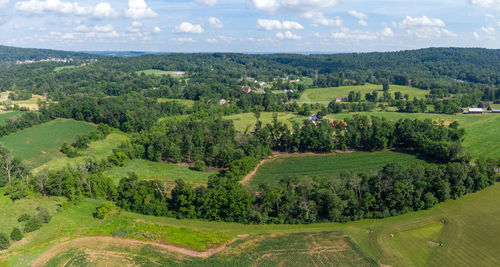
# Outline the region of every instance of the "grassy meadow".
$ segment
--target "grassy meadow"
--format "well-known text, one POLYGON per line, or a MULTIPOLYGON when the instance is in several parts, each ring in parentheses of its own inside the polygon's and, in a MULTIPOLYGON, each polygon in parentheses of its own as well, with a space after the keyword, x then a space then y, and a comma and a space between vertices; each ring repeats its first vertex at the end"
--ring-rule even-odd
POLYGON ((5 112, 0 112, 0 125, 2 125, 7 121, 5 120, 17 118, 19 116, 23 114, 23 112, 21 111, 3 111, 5 112))
MULTIPOLYGON (((255 117, 254 113, 244 113, 240 114, 233 115, 225 116, 224 119, 231 120, 234 122, 235 129, 243 132, 248 128, 249 130, 253 130, 257 121, 256 117, 255 117)), ((288 112, 277 112, 279 121, 288 125, 291 130, 293 120, 298 123, 301 124, 303 120, 307 119, 307 117, 288 112)), ((273 112, 261 112, 260 121, 264 124, 273 123, 273 112)))
POLYGON ((182 166, 170 164, 154 162, 140 159, 133 159, 128 162, 122 167, 115 167, 104 172, 118 185, 119 180, 129 175, 129 173, 135 172, 140 179, 150 179, 163 180, 166 182, 170 182, 173 186, 175 179, 182 179, 189 183, 197 185, 203 184, 207 184, 208 180, 208 177, 217 173, 216 171, 212 171, 200 172, 191 170, 189 166, 182 166))
MULTIPOLYGON (((333 100, 338 97, 347 97, 350 91, 360 92, 363 100, 366 93, 371 93, 374 91, 379 91, 380 96, 382 93, 382 85, 372 84, 366 84, 361 86, 343 86, 339 87, 319 88, 314 88, 308 89, 303 93, 301 97, 297 102, 300 103, 320 103, 327 104, 333 100)), ((396 91, 402 92, 402 95, 408 94, 411 98, 415 97, 423 97, 430 91, 411 87, 407 86, 395 85, 390 84, 389 91, 393 96, 396 91)))
POLYGON ((85 151, 81 152, 81 156, 74 158, 70 158, 65 155, 61 153, 55 154, 51 160, 33 170, 34 173, 44 170, 48 170, 59 169, 66 166, 76 166, 87 158, 92 158, 99 161, 107 157, 112 154, 112 150, 117 147, 128 139, 127 135, 115 129, 115 132, 111 133, 103 140, 95 141, 90 143, 88 148, 85 151))
POLYGON ((310 154, 300 155, 302 154, 281 156, 270 160, 263 164, 249 182, 248 186, 252 189, 256 189, 258 185, 263 183, 276 184, 282 179, 292 177, 300 179, 309 179, 317 176, 332 179, 338 178, 341 172, 362 173, 374 173, 378 171, 386 164, 396 162, 406 166, 419 162, 425 162, 425 160, 421 159, 414 155, 401 152, 389 151, 382 151, 380 152, 353 152, 329 154, 310 154))
POLYGON ((0 143, 4 144, 11 152, 14 156, 20 158, 29 168, 34 168, 42 165, 52 160, 60 154, 59 149, 64 142, 73 142, 76 136, 82 134, 89 132, 96 127, 86 123, 72 120, 57 119, 49 122, 26 129, 22 131, 5 136, 0 139, 0 143))
POLYGON ((194 106, 195 101, 191 100, 183 99, 174 99, 164 98, 160 98, 157 100, 159 103, 170 102, 178 102, 187 106, 190 107, 194 106))
POLYGON ((183 75, 179 75, 174 73, 177 72, 182 72, 180 71, 167 71, 155 69, 150 69, 146 70, 138 71, 135 73, 139 74, 139 75, 144 73, 146 75, 153 75, 158 76, 171 75, 174 77, 183 77, 183 75))

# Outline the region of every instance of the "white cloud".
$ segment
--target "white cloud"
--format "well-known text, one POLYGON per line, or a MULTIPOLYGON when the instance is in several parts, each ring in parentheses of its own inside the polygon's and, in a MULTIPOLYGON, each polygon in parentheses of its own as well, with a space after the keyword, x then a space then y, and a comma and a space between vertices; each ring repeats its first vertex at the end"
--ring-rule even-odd
POLYGON ((467 2, 470 4, 485 7, 492 7, 497 6, 495 7, 500 8, 500 0, 468 0, 467 2))
POLYGON ((208 38, 204 41, 207 43, 212 44, 218 43, 218 40, 215 38, 208 38))
POLYGON ((90 30, 87 26, 82 24, 83 25, 80 25, 75 28, 74 27, 74 31, 79 32, 89 32, 90 30))
POLYGON ((363 31, 356 30, 352 31, 347 28, 343 27, 340 31, 332 33, 331 36, 334 39, 341 39, 362 40, 373 40, 377 39, 377 36, 371 33, 363 31))
POLYGON ((223 28, 224 26, 224 25, 221 20, 218 20, 220 19, 214 17, 210 17, 208 20, 209 25, 216 28, 223 28))
POLYGON ((142 27, 143 25, 143 23, 138 21, 133 21, 132 23, 132 27, 142 27))
POLYGON ((188 43, 195 43, 195 40, 193 38, 189 37, 181 37, 177 38, 173 38, 172 40, 177 43, 181 44, 188 43))
POLYGON ((495 38, 496 31, 494 27, 482 27, 473 33, 474 38, 477 40, 487 39, 494 40, 495 38))
POLYGON ((367 21, 368 17, 367 15, 361 12, 359 12, 355 10, 350 10, 348 13, 352 16, 358 18, 358 24, 362 26, 368 26, 368 25, 367 21))
POLYGON ((321 12, 306 12, 302 14, 302 17, 308 19, 312 20, 317 23, 320 24, 327 26, 335 26, 340 27, 343 23, 343 22, 338 16, 334 19, 329 18, 325 17, 323 13, 321 12))
POLYGON ((162 32, 162 30, 159 26, 155 26, 153 30, 154 33, 158 34, 162 32))
POLYGON ((106 24, 108 25, 96 25, 93 27, 94 31, 99 32, 107 33, 112 32, 114 31, 114 27, 110 24, 106 24))
POLYGON ((204 30, 201 25, 197 24, 193 24, 189 22, 183 22, 175 28, 173 32, 176 33, 198 34, 200 34, 204 32, 204 30))
POLYGON ((81 7, 77 2, 66 2, 58 0, 48 0, 44 1, 36 0, 31 0, 29 1, 20 1, 15 4, 15 9, 20 12, 24 13, 33 14, 42 14, 47 12, 51 12, 56 13, 68 15, 87 15, 93 13, 93 8, 90 6, 81 7))
POLYGON ((253 5, 257 10, 269 13, 273 13, 277 11, 291 11, 303 13, 309 11, 316 10, 320 10, 326 8, 335 6, 338 4, 338 0, 252 0, 253 5))
POLYGON ((101 2, 96 5, 93 12, 93 16, 97 18, 105 18, 116 17, 117 15, 117 13, 112 7, 109 3, 105 2, 101 2))
POLYGON ((387 26, 386 26, 383 31, 382 30, 380 34, 385 37, 393 37, 394 35, 394 34, 391 28, 387 26))
POLYGON ((9 0, 0 0, 0 8, 5 7, 9 2, 9 0))
POLYGON ((195 0, 194 2, 201 5, 209 6, 213 6, 217 4, 218 0, 195 0))
POLYGON ((134 19, 138 19, 151 18, 158 17, 158 14, 155 12, 150 8, 148 6, 145 1, 146 0, 129 0, 128 3, 128 8, 125 12, 126 17, 134 19))
POLYGON ((441 19, 435 18, 428 18, 427 16, 417 17, 413 17, 407 16, 404 20, 399 23, 399 27, 407 31, 408 35, 413 36, 417 38, 423 38, 446 37, 456 37, 457 35, 453 33, 446 29, 446 25, 441 19))
POLYGON ((301 30, 305 28, 300 24, 300 23, 292 21, 284 21, 282 22, 278 20, 277 20, 258 19, 257 23, 257 27, 260 29, 265 30, 293 30, 291 29, 297 30, 301 30))
POLYGON ((302 39, 302 37, 294 34, 290 31, 287 31, 283 33, 281 32, 276 33, 276 37, 280 39, 285 39, 298 40, 302 39))

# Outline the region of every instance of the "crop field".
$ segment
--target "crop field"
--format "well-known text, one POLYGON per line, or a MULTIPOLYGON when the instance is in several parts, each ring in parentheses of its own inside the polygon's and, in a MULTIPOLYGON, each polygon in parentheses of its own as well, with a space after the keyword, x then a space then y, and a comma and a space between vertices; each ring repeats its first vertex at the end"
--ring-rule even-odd
POLYGON ((249 181, 249 188, 256 189, 258 185, 263 183, 276 184, 282 179, 292 177, 300 179, 308 179, 316 177, 320 177, 330 179, 336 179, 342 172, 361 173, 373 173, 379 170, 384 166, 389 163, 397 162, 405 166, 420 162, 425 162, 425 160, 421 159, 414 155, 401 152, 385 151, 380 152, 360 152, 328 154, 322 155, 321 154, 315 155, 310 154, 302 155, 291 155, 281 156, 270 160, 261 165, 255 174, 249 181))
MULTIPOLYGON (((316 88, 308 89, 303 93, 301 97, 297 102, 300 103, 318 103, 327 104, 333 100, 338 97, 347 97, 350 91, 360 92, 363 100, 366 93, 371 93, 374 91, 379 91, 379 95, 383 94, 382 89, 382 85, 372 84, 366 84, 361 86, 344 86, 338 87, 320 88, 316 88)), ((415 97, 423 97, 430 91, 406 86, 394 85, 390 85, 389 91, 393 96, 394 93, 399 91, 403 95, 408 94, 411 98, 415 97)))
POLYGON ((50 161, 59 155, 60 146, 65 142, 73 142, 76 136, 90 132, 95 127, 91 125, 83 122, 59 119, 39 125, 38 125, 10 135, 0 138, 0 142, 8 148, 14 156, 20 158, 28 167, 32 168, 40 166, 50 161))
POLYGON ((443 121, 446 125, 456 120, 466 131, 466 133, 463 145, 465 151, 471 153, 473 158, 477 158, 481 156, 496 157, 500 157, 500 127, 500 114, 458 114, 452 115, 424 113, 417 113, 379 112, 363 112, 365 113, 333 114, 327 115, 326 118, 333 120, 341 120, 348 117, 351 117, 356 114, 363 116, 377 116, 386 118, 390 120, 397 120, 401 118, 418 119, 430 119, 436 121, 443 121))
POLYGON ((181 71, 167 71, 155 69, 147 69, 149 70, 138 71, 135 73, 140 74, 144 73, 146 75, 151 75, 160 76, 167 75, 171 75, 174 77, 182 77, 185 75, 180 75, 175 72, 183 72, 181 71))
POLYGON ((59 266, 68 260, 81 261, 85 262, 100 256, 95 253, 95 247, 104 255, 117 255, 126 259, 150 261, 152 266, 171 265, 209 266, 221 265, 246 266, 251 265, 264 266, 290 263, 296 261, 307 264, 319 259, 326 260, 325 265, 361 265, 368 266, 371 258, 380 263, 393 266, 499 266, 500 256, 498 252, 500 231, 496 224, 500 218, 500 183, 479 192, 468 195, 457 200, 451 200, 440 204, 429 210, 383 219, 365 220, 346 223, 327 223, 304 225, 245 225, 233 223, 212 222, 197 220, 178 220, 174 218, 146 216, 123 211, 109 216, 104 220, 95 220, 91 214, 100 201, 94 200, 84 200, 80 204, 63 209, 51 221, 40 230, 27 235, 22 247, 14 244, 6 254, 0 255, 0 265, 4 263, 13 266, 30 266, 36 259, 45 257, 48 262, 60 264, 44 266, 59 266), (66 241, 85 236, 112 236, 118 234, 130 239, 138 234, 151 231, 151 225, 169 233, 164 241, 201 248, 208 248, 216 244, 220 244, 244 234, 251 235, 231 244, 225 249, 206 259, 188 256, 148 244, 108 242, 108 248, 103 242, 93 243, 79 242, 78 245, 84 249, 79 250, 69 244, 64 246, 66 241), (43 254, 58 244, 62 244, 57 254, 47 257, 43 254), (176 235, 177 230, 185 235, 176 235), (273 257, 280 253, 280 258, 273 257))
POLYGON ((99 161, 107 157, 112 154, 112 150, 117 147, 122 143, 126 141, 129 138, 123 133, 116 130, 116 132, 111 133, 103 140, 95 141, 90 143, 88 148, 83 152, 81 156, 74 158, 70 158, 65 155, 61 153, 57 153, 50 161, 32 170, 34 174, 43 170, 50 170, 59 169, 66 166, 76 166, 87 158, 92 158, 97 161, 99 161))
POLYGON ((112 169, 108 170, 103 173, 107 175, 118 185, 119 180, 129 175, 129 173, 135 172, 140 179, 150 179, 163 180, 172 184, 174 184, 175 179, 182 179, 189 183, 197 185, 202 184, 207 184, 208 180, 208 177, 217 173, 216 171, 212 171, 200 172, 191 170, 189 166, 181 166, 170 164, 161 163, 138 159, 128 161, 124 167, 115 167, 112 169))
POLYGON ((23 114, 23 112, 21 111, 7 111, 5 112, 0 112, 0 125, 4 124, 7 119, 13 119, 23 114))

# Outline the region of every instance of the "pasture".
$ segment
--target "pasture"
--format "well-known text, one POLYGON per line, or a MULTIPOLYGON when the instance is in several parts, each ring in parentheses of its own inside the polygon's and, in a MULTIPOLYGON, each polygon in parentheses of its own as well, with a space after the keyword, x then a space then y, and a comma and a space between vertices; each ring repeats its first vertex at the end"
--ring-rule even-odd
POLYGON ((380 152, 352 152, 329 154, 308 154, 286 155, 271 159, 261 165, 255 174, 249 181, 248 185, 250 189, 256 189, 259 184, 267 183, 268 184, 276 184, 281 180, 286 178, 309 179, 316 177, 320 177, 330 179, 336 179, 343 172, 372 174, 379 170, 388 163, 399 163, 406 166, 416 163, 426 162, 414 155, 401 152, 389 151, 382 151, 380 152))
POLYGON ((111 133, 103 140, 95 141, 90 143, 88 148, 84 151, 79 153, 83 154, 78 157, 74 158, 70 158, 65 155, 61 153, 57 153, 50 161, 32 170, 33 173, 37 173, 44 170, 50 170, 59 169, 66 166, 71 166, 75 167, 86 159, 91 158, 97 161, 107 158, 108 156, 112 154, 114 148, 116 148, 122 143, 129 139, 125 134, 115 129, 115 132, 111 133))
POLYGON ((143 74, 148 75, 161 76, 170 75, 174 77, 183 77, 186 75, 180 74, 184 71, 167 71, 155 69, 149 69, 147 70, 137 71, 136 73, 140 75, 143 74))
POLYGON ((3 125, 6 121, 6 120, 10 119, 14 119, 23 114, 23 112, 21 111, 6 111, 4 112, 0 112, 0 125, 3 125))
MULTIPOLYGON (((58 244, 83 236, 110 236, 112 232, 125 234, 129 239, 128 233, 147 232, 140 223, 138 231, 136 221, 187 234, 183 236, 168 236, 166 241, 186 245, 189 239, 190 246, 211 247, 207 244, 223 243, 241 234, 249 234, 249 238, 243 238, 231 244, 224 250, 207 259, 195 258, 160 248, 153 245, 135 245, 131 242, 118 246, 112 244, 107 246, 102 242, 90 244, 80 243, 83 247, 99 246, 100 252, 152 261, 151 266, 169 265, 212 266, 220 264, 238 266, 254 265, 259 258, 261 263, 275 264, 290 262, 299 259, 305 264, 318 259, 310 255, 321 255, 323 260, 331 259, 326 265, 348 264, 361 265, 373 258, 376 262, 392 266, 499 266, 500 256, 498 252, 500 231, 496 224, 500 219, 500 183, 482 191, 470 194, 457 200, 450 200, 440 204, 429 210, 414 212, 390 218, 366 220, 346 223, 327 223, 303 225, 246 225, 234 223, 213 222, 197 220, 179 220, 174 218, 146 216, 122 211, 109 216, 104 220, 95 220, 91 214, 100 201, 84 199, 80 204, 63 209, 46 225, 40 230, 28 235, 22 246, 14 244, 8 252, 0 255, 0 263, 8 264, 12 266, 29 266, 44 253, 58 244), (333 247, 337 249, 344 257, 338 257, 333 247)), ((62 250, 56 255, 64 255, 65 260, 80 259, 78 252, 74 247, 62 245, 62 250)), ((53 256, 54 262, 66 262, 58 256, 53 256)), ((90 259, 84 255, 83 259, 90 259)))
POLYGON ((162 180, 172 185, 173 187, 175 179, 182 179, 189 183, 197 185, 203 184, 207 184, 208 180, 208 177, 218 173, 215 171, 200 172, 191 170, 189 166, 182 166, 137 159, 133 159, 128 162, 122 167, 115 167, 104 172, 104 174, 109 176, 117 185, 121 179, 128 176, 132 172, 136 173, 140 179, 149 179, 162 180))
POLYGON ((61 66, 54 68, 54 72, 61 72, 61 71, 74 69, 80 67, 80 66, 71 65, 67 65, 65 66, 61 66))
MULTIPOLYGON (((314 88, 308 89, 303 93, 301 97, 297 102, 300 103, 318 103, 327 104, 333 100, 338 97, 347 97, 350 91, 359 92, 361 93, 362 99, 364 99, 366 93, 371 93, 374 91, 379 91, 379 95, 382 95, 382 85, 372 84, 367 84, 360 86, 343 86, 339 87, 319 88, 314 88)), ((389 91, 394 97, 394 93, 399 91, 403 95, 408 94, 411 98, 416 97, 420 98, 425 96, 430 91, 411 87, 407 86, 395 85, 390 84, 389 91)))
POLYGON ((156 100, 160 103, 169 102, 177 102, 187 106, 190 107, 194 106, 195 101, 191 100, 183 99, 175 99, 163 98, 159 98, 156 100))
MULTIPOLYGON (((257 121, 256 117, 255 117, 254 113, 243 113, 241 114, 232 115, 228 116, 225 116, 224 119, 231 120, 233 121, 236 130, 242 131, 249 130, 253 130, 257 121)), ((296 122, 300 124, 308 117, 298 115, 288 112, 277 112, 278 116, 278 120, 283 123, 287 124, 290 129, 292 128, 292 122, 296 122)), ((260 120, 264 125, 273 122, 273 112, 261 112, 260 120)))
POLYGON ((5 136, 0 139, 0 143, 4 144, 11 152, 14 156, 20 158, 28 167, 33 168, 40 166, 52 160, 60 154, 59 149, 64 142, 73 142, 77 135, 88 133, 96 127, 86 123, 72 120, 59 119, 26 129, 22 131, 5 136))

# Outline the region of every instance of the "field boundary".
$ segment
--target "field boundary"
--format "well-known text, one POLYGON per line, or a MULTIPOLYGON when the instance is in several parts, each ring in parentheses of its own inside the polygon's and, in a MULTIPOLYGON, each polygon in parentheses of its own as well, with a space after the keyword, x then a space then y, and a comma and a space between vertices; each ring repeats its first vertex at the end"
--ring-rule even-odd
POLYGON ((66 247, 71 247, 71 245, 91 241, 95 241, 107 244, 123 244, 132 246, 141 245, 150 245, 162 248, 172 252, 179 253, 185 255, 204 259, 209 257, 226 249, 228 245, 233 243, 241 239, 246 238, 250 235, 241 235, 222 245, 202 251, 178 244, 164 241, 160 243, 156 242, 144 241, 134 239, 120 238, 105 236, 83 237, 60 243, 51 248, 35 260, 32 265, 33 267, 44 266, 55 256, 60 253, 63 252, 66 247))

